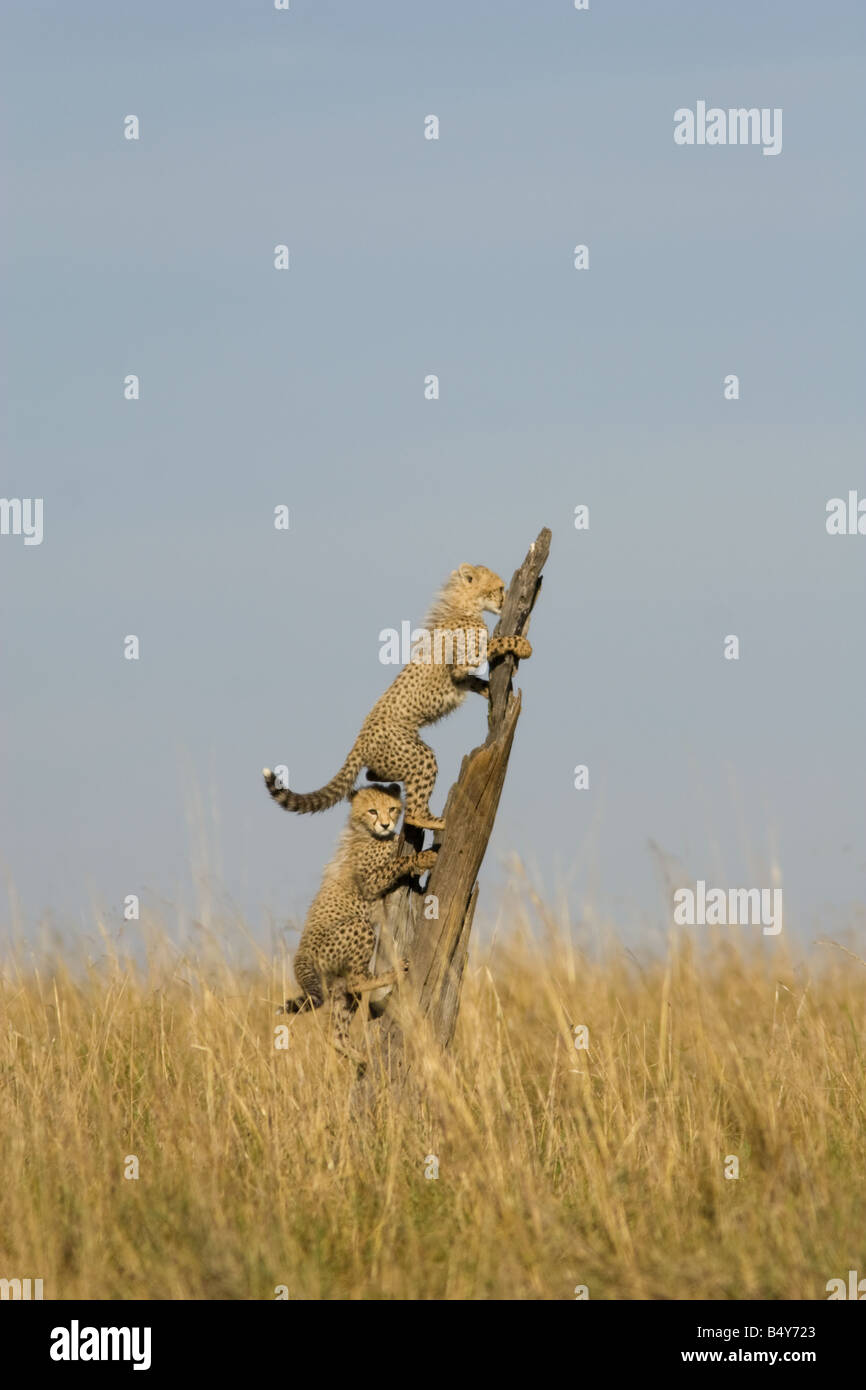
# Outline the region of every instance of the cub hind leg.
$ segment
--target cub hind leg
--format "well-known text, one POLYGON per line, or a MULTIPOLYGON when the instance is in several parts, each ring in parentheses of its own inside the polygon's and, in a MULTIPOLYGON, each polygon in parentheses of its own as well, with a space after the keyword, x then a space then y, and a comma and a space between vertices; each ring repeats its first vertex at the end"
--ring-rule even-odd
POLYGON ((396 969, 372 975, 368 970, 333 981, 331 992, 332 1043, 337 1052, 357 1065, 359 1077, 366 1070, 366 1057, 350 1043, 351 1022, 360 1000, 362 1004, 362 1017, 366 1020, 368 1016, 368 1000, 369 993, 383 987, 395 985, 406 976, 409 968, 409 960, 404 958, 399 961, 396 969))
POLYGON ((429 799, 435 785, 438 769, 434 751, 414 733, 390 730, 383 731, 383 736, 375 739, 375 746, 364 750, 369 779, 377 781, 403 781, 405 788, 404 821, 422 829, 440 830, 444 828, 444 820, 434 816, 429 806, 429 799))
POLYGON ((362 995, 380 988, 395 985, 404 978, 409 968, 409 960, 404 958, 398 963, 398 968, 381 973, 374 976, 368 972, 348 977, 346 982, 349 992, 355 995, 362 995))
POLYGON ((433 816, 429 806, 429 799, 435 784, 437 773, 437 765, 434 753, 419 737, 415 742, 412 759, 405 780, 405 805, 404 820, 420 829, 442 830, 445 824, 444 819, 433 816))
POLYGON ((331 1043, 338 1053, 356 1064, 360 1075, 366 1066, 366 1060, 362 1053, 351 1044, 350 1039, 351 1022, 358 1003, 357 995, 350 990, 345 979, 334 980, 331 990, 331 1043))
POLYGON ((319 1008, 325 1003, 326 993, 321 973, 312 959, 305 951, 299 950, 293 963, 296 980, 302 991, 300 995, 285 1001, 285 1005, 277 1010, 278 1013, 298 1013, 319 1008))

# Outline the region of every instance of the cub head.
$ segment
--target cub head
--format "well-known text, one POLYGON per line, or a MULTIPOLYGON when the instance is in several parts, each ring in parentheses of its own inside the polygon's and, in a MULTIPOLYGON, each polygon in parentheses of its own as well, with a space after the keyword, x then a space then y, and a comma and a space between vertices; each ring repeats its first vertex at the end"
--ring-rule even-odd
POLYGON ((362 787, 351 793, 350 823, 355 827, 363 830, 376 838, 383 839, 394 835, 402 810, 402 800, 399 786, 395 785, 362 787))
POLYGON ((504 583, 498 575, 486 567, 462 564, 453 572, 447 586, 449 597, 453 596, 458 602, 462 610, 475 613, 479 616, 484 610, 497 615, 501 612, 505 593, 504 583))

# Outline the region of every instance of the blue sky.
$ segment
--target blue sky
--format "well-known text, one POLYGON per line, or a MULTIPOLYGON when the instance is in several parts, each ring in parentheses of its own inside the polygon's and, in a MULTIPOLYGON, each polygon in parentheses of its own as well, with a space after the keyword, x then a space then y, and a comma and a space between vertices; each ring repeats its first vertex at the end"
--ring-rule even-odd
MULTIPOLYGON (((378 663, 378 631, 422 618, 434 589, 463 560, 510 575, 542 524, 553 528, 553 552, 531 634, 536 654, 519 672, 525 705, 484 880, 483 909, 494 914, 511 852, 520 854, 545 897, 569 901, 575 920, 608 915, 632 942, 666 919, 653 840, 677 866, 678 882, 762 883, 779 863, 789 930, 812 936, 864 920, 864 537, 827 537, 826 500, 866 486, 863 458, 864 10, 854 3, 627 4, 378 3, 157 3, 9 4, 2 15, 6 403, 0 496, 45 498, 44 544, 0 536, 2 853, 17 920, 91 930, 95 908, 116 922, 126 893, 171 916, 208 911, 201 884, 260 933, 268 920, 302 916, 344 817, 289 818, 268 803, 259 768, 285 761, 299 791, 322 785, 336 770, 391 672, 378 663), (676 147, 672 112, 695 103, 783 108, 784 150, 676 147), (740 662, 721 659, 725 634, 741 636, 740 662), (141 637, 141 661, 123 661, 125 634, 141 637), (123 401, 123 377, 140 375, 141 400, 123 401), (291 270, 272 269, 275 244, 290 245, 291 270), (272 529, 276 504, 291 507, 291 531, 272 529), (590 270, 572 269, 574 244, 590 246, 590 270), (590 505, 590 531, 573 530, 575 504, 590 505), (572 789, 575 764, 590 765, 590 790, 572 789), (141 141, 122 139, 126 114, 139 115, 141 141), (741 400, 722 399, 728 372, 740 377, 741 400), (439 115, 440 140, 422 138, 426 114, 439 115), (438 373, 441 399, 425 401, 423 380, 438 373)), ((484 707, 475 700, 429 736, 439 758, 438 810, 465 752, 484 737, 484 707)))

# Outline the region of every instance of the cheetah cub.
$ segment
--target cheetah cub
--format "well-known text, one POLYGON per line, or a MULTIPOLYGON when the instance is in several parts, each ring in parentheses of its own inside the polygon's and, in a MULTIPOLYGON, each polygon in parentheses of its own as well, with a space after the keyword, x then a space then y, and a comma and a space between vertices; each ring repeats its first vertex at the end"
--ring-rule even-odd
POLYGON ((419 728, 434 723, 461 705, 470 691, 489 696, 489 686, 471 673, 476 667, 510 654, 522 659, 530 657, 533 648, 523 636, 489 638, 482 612, 500 613, 504 599, 504 582, 486 567, 464 564, 454 571, 436 599, 409 661, 370 712, 342 768, 324 788, 303 795, 278 786, 273 772, 264 768, 264 778, 273 799, 287 810, 302 813, 323 811, 346 796, 363 766, 375 781, 401 780, 405 786, 405 821, 421 828, 442 829, 445 821, 433 816, 428 803, 438 773, 434 752, 419 738, 419 728))
POLYGON ((293 962, 295 975, 303 994, 286 1002, 284 1013, 298 1013, 331 1002, 334 1047, 344 1055, 360 1063, 364 1059, 349 1046, 347 1034, 360 994, 396 983, 407 967, 374 976, 368 971, 376 940, 372 918, 374 904, 403 877, 421 875, 434 865, 437 851, 429 850, 403 857, 397 855, 396 827, 402 810, 400 789, 394 785, 386 787, 362 787, 352 794, 348 825, 342 833, 335 856, 325 870, 321 886, 310 908, 293 962))

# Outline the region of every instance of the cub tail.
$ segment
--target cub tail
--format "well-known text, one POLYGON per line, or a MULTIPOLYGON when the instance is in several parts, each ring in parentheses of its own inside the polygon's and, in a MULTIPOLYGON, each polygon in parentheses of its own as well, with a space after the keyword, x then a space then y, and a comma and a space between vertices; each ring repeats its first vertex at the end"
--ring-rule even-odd
POLYGON ((288 811, 304 814, 320 812, 331 807, 348 795, 363 764, 362 755, 353 748, 342 768, 328 784, 318 790, 304 794, 297 793, 279 785, 275 774, 268 768, 263 769, 263 775, 268 789, 274 801, 288 811))

